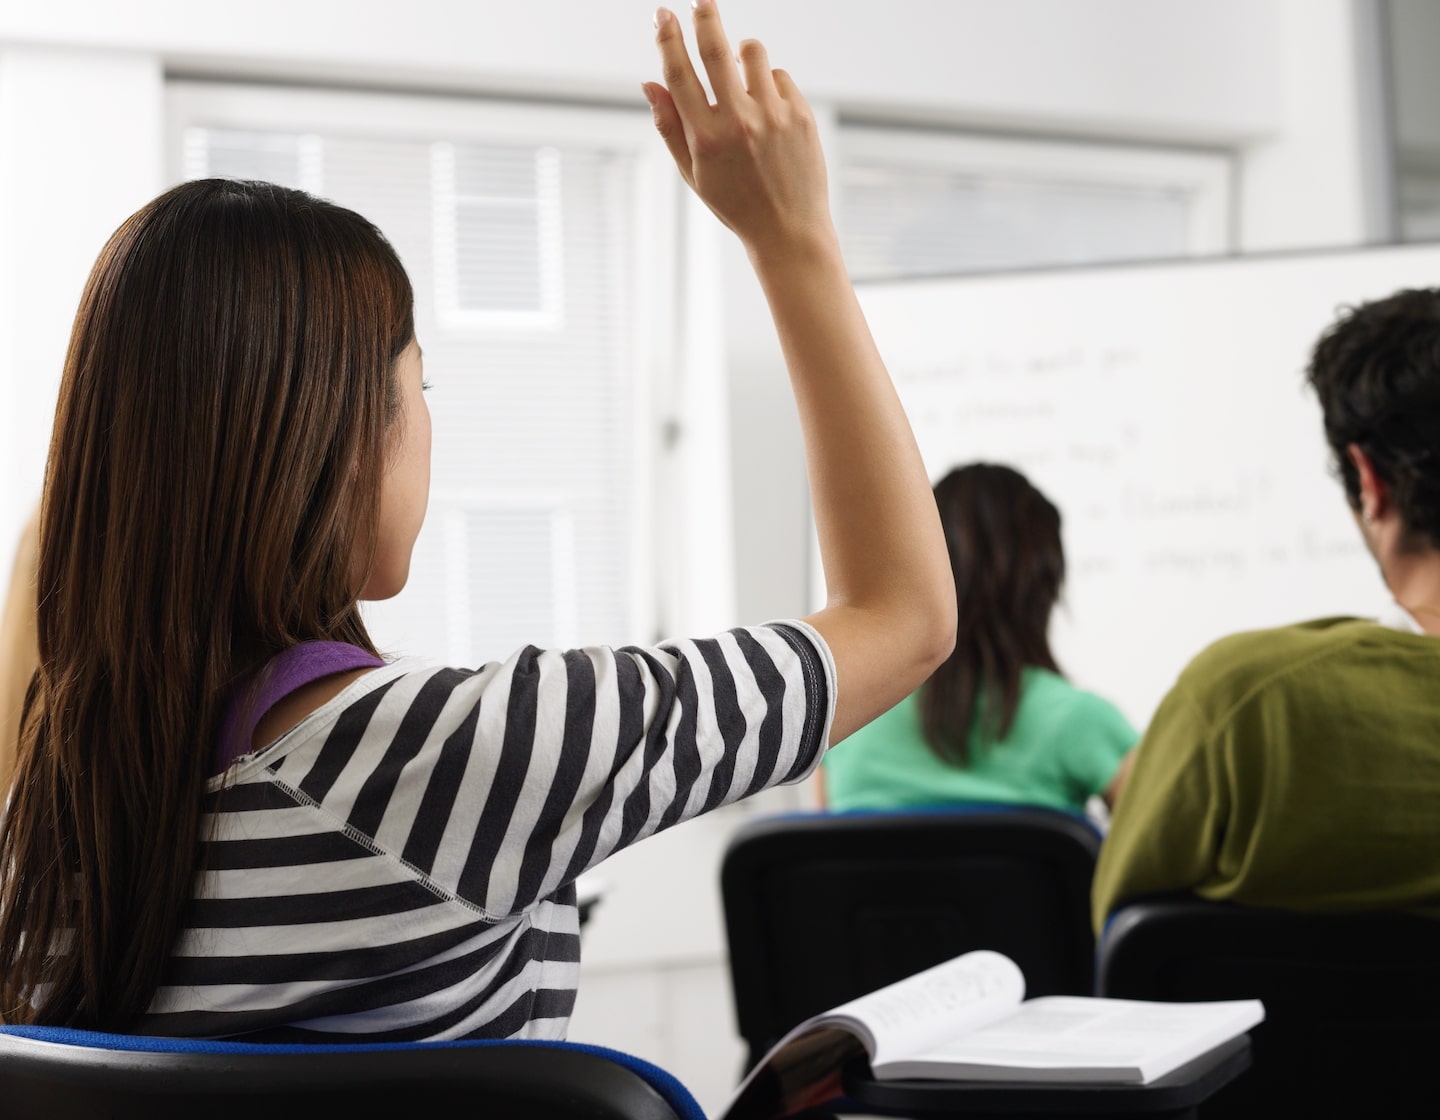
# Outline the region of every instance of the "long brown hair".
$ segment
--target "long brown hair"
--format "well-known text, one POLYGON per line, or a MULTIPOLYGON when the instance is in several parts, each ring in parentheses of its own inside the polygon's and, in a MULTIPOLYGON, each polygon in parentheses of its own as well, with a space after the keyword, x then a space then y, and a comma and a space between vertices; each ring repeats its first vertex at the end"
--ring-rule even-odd
POLYGON ((413 336, 412 289, 397 256, 376 228, 352 211, 270 184, 203 179, 175 187, 126 220, 99 255, 81 300, 66 360, 48 466, 40 533, 38 638, 40 666, 27 695, 12 804, 0 835, 0 1019, 121 1031, 147 1008, 181 929, 200 863, 202 797, 227 691, 277 652, 304 640, 329 638, 374 650, 356 607, 373 551, 390 421, 398 410, 395 361, 413 336))
POLYGON ((922 726, 928 745, 942 760, 959 765, 969 764, 969 736, 978 730, 981 742, 1002 740, 1009 732, 1019 705, 1023 669, 1032 666, 1059 672, 1048 641, 1049 620, 1063 583, 1065 567, 1058 509, 1018 471, 1002 465, 976 463, 952 470, 934 489, 955 579, 958 608, 957 641, 953 652, 922 687, 919 702, 922 726))

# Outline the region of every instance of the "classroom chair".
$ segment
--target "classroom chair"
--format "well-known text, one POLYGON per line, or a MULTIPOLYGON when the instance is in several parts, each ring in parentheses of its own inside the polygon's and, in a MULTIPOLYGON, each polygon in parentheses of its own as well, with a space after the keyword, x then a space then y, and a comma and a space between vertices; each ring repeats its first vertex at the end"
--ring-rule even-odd
POLYGON ((738 1028, 749 1049, 746 1069, 753 1067, 783 1034, 808 1017, 970 950, 995 949, 1014 959, 1025 975, 1028 995, 1091 994, 1094 945, 1089 918, 1089 892, 1100 836, 1083 817, 1050 809, 1021 806, 975 805, 894 813, 855 812, 795 815, 753 822, 734 835, 723 860, 721 881, 738 1028))
POLYGON ((56 1028, 0 1027, 0 1115, 22 1119, 54 1117, 114 1120, 311 1120, 326 1116, 396 1120, 416 1116, 474 1116, 494 1120, 704 1120, 703 1112, 681 1084, 657 1066, 612 1050, 580 1044, 495 1041, 332 1045, 268 1045, 116 1035, 56 1028))
POLYGON ((1266 1007, 1266 1021, 1253 1031, 1253 1069, 1201 1110, 1201 1117, 1350 1116, 1434 1116, 1439 1108, 1431 1062, 1440 1047, 1440 922, 1399 913, 1313 914, 1249 908, 1184 895, 1137 901, 1114 912, 1100 941, 1097 965, 1097 994, 1114 997, 1182 1001, 1259 997, 1266 1007))

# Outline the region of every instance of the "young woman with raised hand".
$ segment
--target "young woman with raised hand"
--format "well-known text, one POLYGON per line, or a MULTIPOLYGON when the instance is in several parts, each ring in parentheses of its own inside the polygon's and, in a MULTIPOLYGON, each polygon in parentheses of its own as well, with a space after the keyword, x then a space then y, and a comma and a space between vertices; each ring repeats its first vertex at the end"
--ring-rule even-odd
POLYGON ((665 85, 645 85, 658 128, 685 179, 745 244, 773 309, 800 411, 831 602, 812 617, 645 649, 522 650, 475 670, 381 661, 364 629, 356 600, 395 594, 403 585, 428 494, 429 423, 407 278, 389 244, 359 215, 280 187, 209 180, 177 186, 130 218, 103 249, 81 302, 62 384, 39 535, 38 669, 24 714, 18 769, 0 844, 0 1018, 160 1034, 299 1041, 563 1036, 579 971, 575 876, 626 844, 763 787, 809 774, 825 749, 911 692, 946 656, 956 636, 953 589, 934 503, 908 427, 849 287, 827 210, 825 174, 812 116, 795 86, 752 41, 733 54, 713 2, 695 6, 695 36, 716 100, 707 101, 673 13, 656 16, 665 85))

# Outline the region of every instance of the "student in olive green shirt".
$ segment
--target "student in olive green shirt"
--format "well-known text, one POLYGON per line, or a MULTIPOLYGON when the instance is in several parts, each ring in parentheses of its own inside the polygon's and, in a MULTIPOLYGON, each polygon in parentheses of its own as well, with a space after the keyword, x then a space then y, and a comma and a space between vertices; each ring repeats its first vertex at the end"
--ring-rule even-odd
POLYGON ((1141 743, 1100 857, 1093 888, 1093 918, 1098 930, 1115 907, 1141 895, 1180 890, 1251 905, 1320 911, 1400 909, 1440 915, 1440 367, 1440 289, 1405 292, 1349 311, 1321 338, 1308 375, 1322 405, 1327 436, 1359 528, 1399 609, 1387 620, 1331 619, 1228 637, 1197 656, 1162 703, 1141 743))
POLYGON ((1137 734, 1111 703, 1071 685, 1059 673, 1048 645, 1048 622, 1064 576, 1059 511, 1018 471, 999 465, 974 464, 951 471, 934 489, 955 575, 960 617, 955 651, 920 690, 833 748, 824 761, 827 803, 834 809, 890 809, 974 801, 1026 803, 1080 812, 1092 795, 1114 796, 1123 759, 1136 742, 1137 734))

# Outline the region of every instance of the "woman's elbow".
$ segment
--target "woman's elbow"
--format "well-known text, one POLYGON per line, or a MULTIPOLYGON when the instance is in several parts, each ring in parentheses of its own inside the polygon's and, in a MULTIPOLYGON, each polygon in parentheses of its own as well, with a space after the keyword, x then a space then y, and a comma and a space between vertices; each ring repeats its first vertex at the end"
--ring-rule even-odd
POLYGON ((916 648, 925 667, 924 677, 928 678, 935 670, 949 658, 957 643, 957 608, 953 585, 947 582, 945 590, 933 597, 934 601, 924 612, 921 621, 921 632, 917 639, 916 648))

